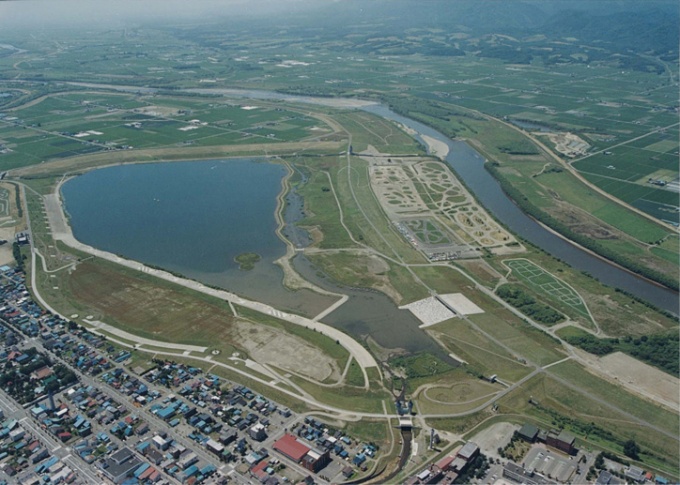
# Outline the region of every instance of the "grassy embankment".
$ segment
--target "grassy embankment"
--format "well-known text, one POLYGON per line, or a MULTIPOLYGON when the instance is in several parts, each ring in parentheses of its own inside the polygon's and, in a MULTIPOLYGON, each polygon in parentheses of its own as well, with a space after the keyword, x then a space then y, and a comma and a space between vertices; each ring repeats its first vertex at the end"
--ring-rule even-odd
MULTIPOLYGON (((299 191, 305 199, 307 218, 300 222, 301 227, 316 227, 323 235, 315 245, 321 249, 341 249, 369 247, 390 258, 402 257, 406 262, 423 262, 422 256, 395 231, 385 215, 370 186, 367 162, 357 157, 351 157, 349 171, 346 156, 341 155, 336 158, 306 159, 297 162, 301 169, 310 174, 308 181, 299 191), (349 233, 340 223, 340 210, 349 233)), ((388 267, 374 275, 365 270, 366 259, 351 257, 341 252, 310 253, 309 257, 319 268, 341 283, 351 286, 365 286, 379 289, 387 284, 399 294, 401 303, 424 297, 428 294, 423 288, 412 284, 412 277, 405 268, 380 258, 388 267)), ((355 152, 365 149, 369 144, 388 153, 418 153, 420 149, 408 136, 390 123, 365 113, 352 112, 338 115, 337 120, 353 137, 353 148, 355 152), (394 138, 402 144, 391 145, 394 138)))
MULTIPOLYGON (((237 351, 243 356, 248 353, 240 346, 232 327, 234 317, 227 302, 206 295, 79 252, 58 244, 52 251, 60 254, 62 260, 81 260, 74 272, 63 270, 45 274, 39 263, 37 279, 41 295, 63 314, 91 315, 129 333, 150 339, 205 346, 220 353, 212 358, 217 361, 226 359, 237 351)), ((337 361, 338 367, 343 368, 349 356, 346 350, 327 337, 307 329, 254 312, 244 312, 254 323, 272 325, 305 341, 337 361)), ((44 221, 34 223, 34 238, 37 246, 50 247, 44 239, 49 237, 44 226, 44 221)), ((39 206, 34 196, 28 198, 34 202, 28 205, 34 215, 33 220, 39 220, 34 210, 39 206)), ((54 269, 60 267, 54 262, 54 269)))
POLYGON ((494 415, 488 410, 466 417, 427 420, 429 425, 463 433, 484 422, 477 431, 495 422, 508 421, 520 424, 529 421, 544 429, 563 428, 574 434, 577 439, 577 447, 589 450, 607 450, 623 456, 623 443, 632 438, 642 447, 641 464, 643 468, 657 471, 677 478, 678 440, 636 422, 624 412, 666 431, 677 429, 678 416, 599 378, 589 373, 576 363, 566 362, 550 368, 550 372, 569 383, 569 387, 547 374, 540 374, 497 401, 498 409, 494 415), (614 408, 606 406, 603 402, 613 403, 614 408))
POLYGON ((537 298, 543 301, 549 301, 551 306, 571 319, 578 322, 588 328, 594 328, 594 323, 591 318, 584 300, 580 294, 560 278, 548 272, 534 263, 523 258, 503 260, 503 265, 511 270, 509 280, 515 287, 519 287, 521 291, 535 299, 537 298))
MULTIPOLYGON (((582 299, 603 333, 613 336, 623 336, 627 335, 638 336, 662 332, 677 327, 678 320, 622 292, 606 286, 585 273, 572 270, 569 266, 541 250, 528 246, 531 250, 523 256, 548 273, 554 275, 575 290, 582 299)), ((584 318, 579 319, 573 308, 569 309, 566 305, 561 306, 552 296, 550 303, 587 328, 595 329, 584 318)), ((508 273, 507 259, 490 258, 486 261, 498 271, 504 274, 508 273)), ((528 284, 526 278, 520 278, 514 270, 510 275, 510 281, 516 284, 528 284)), ((527 285, 528 289, 536 288, 527 285)))

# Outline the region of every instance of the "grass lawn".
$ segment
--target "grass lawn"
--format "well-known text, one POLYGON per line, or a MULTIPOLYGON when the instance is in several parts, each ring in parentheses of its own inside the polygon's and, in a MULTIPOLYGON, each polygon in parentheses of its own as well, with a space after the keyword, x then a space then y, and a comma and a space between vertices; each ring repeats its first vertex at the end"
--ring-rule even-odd
MULTIPOLYGON (((317 245, 322 248, 347 248, 356 246, 345 229, 341 224, 340 212, 331 185, 335 183, 331 181, 324 171, 315 171, 310 176, 306 183, 298 189, 305 202, 305 218, 297 224, 303 227, 316 226, 322 231, 323 238, 317 245)), ((307 166, 311 168, 314 164, 306 161, 307 166)))
POLYGON ((585 327, 595 328, 584 300, 577 291, 558 277, 546 271, 542 268, 529 260, 522 258, 520 259, 507 259, 503 260, 504 265, 512 270, 512 275, 526 285, 526 290, 535 297, 539 302, 548 303, 560 312, 567 314, 573 319, 580 321, 585 327))
POLYGON ((531 368, 520 363, 517 358, 479 332, 463 320, 453 319, 430 328, 429 332, 433 333, 443 345, 459 358, 465 360, 473 371, 482 375, 489 376, 496 374, 505 381, 515 382, 531 372, 531 368))
MULTIPOLYGON (((602 330, 607 334, 614 336, 631 335, 636 336, 661 332, 673 328, 677 328, 678 322, 654 309, 639 303, 624 294, 604 285, 582 272, 575 271, 565 264, 539 250, 534 250, 529 245, 530 251, 523 256, 529 259, 542 268, 555 275, 569 285, 578 290, 579 295, 584 299, 590 311, 602 330)), ((503 274, 507 273, 507 268, 501 263, 502 259, 489 259, 488 261, 495 269, 503 274)))
POLYGON ((465 373, 463 369, 457 369, 451 374, 443 376, 440 380, 430 383, 427 388, 422 388, 418 395, 418 404, 420 412, 428 414, 453 414, 468 411, 493 398, 493 394, 501 390, 498 384, 494 385, 465 373))
POLYGON ((350 386, 330 387, 326 387, 318 386, 304 379, 294 376, 290 379, 320 402, 340 408, 355 411, 378 413, 383 412, 381 401, 383 399, 391 399, 387 391, 373 390, 368 391, 364 389, 350 386))
POLYGON ((471 292, 467 289, 475 284, 471 280, 456 269, 444 266, 425 266, 421 267, 414 267, 413 269, 418 276, 429 286, 441 294, 462 292, 467 294, 471 292))
POLYGON ((598 397, 604 399, 625 411, 630 413, 650 423, 665 429, 677 429, 680 424, 680 416, 676 413, 672 413, 642 398, 635 396, 619 386, 610 383, 589 372, 581 365, 573 361, 567 361, 550 368, 550 372, 582 388, 588 396, 598 397))
POLYGON ((352 359, 345 379, 345 383, 350 386, 361 387, 365 384, 364 376, 358 363, 353 359, 352 359))

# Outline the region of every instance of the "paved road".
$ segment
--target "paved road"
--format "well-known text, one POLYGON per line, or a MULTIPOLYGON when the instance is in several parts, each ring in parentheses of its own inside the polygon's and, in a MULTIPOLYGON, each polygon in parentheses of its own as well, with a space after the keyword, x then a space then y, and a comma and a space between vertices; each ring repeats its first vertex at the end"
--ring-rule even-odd
POLYGON ((8 412, 5 413, 6 419, 16 419, 24 429, 40 440, 49 450, 50 454, 57 457, 66 463, 83 478, 87 479, 89 483, 102 483, 105 481, 87 465, 78 458, 74 458, 69 452, 69 448, 63 447, 55 437, 38 426, 29 415, 29 412, 15 402, 4 390, 0 389, 0 406, 8 412))
MULTIPOLYGON (((98 388, 114 398, 120 404, 132 415, 136 415, 148 423, 151 427, 168 432, 166 423, 154 414, 143 407, 136 407, 130 402, 128 397, 122 394, 116 389, 106 383, 81 372, 59 357, 44 348, 40 340, 33 338, 26 341, 32 346, 36 347, 38 351, 46 355, 50 355, 71 369, 77 376, 81 384, 98 388)), ((213 464, 218 467, 222 465, 217 459, 202 448, 201 445, 189 440, 176 432, 170 432, 173 438, 188 449, 191 449, 204 462, 213 464)), ((151 390, 155 390, 166 394, 167 390, 145 381, 145 385, 151 390)), ((120 369, 124 372, 129 372, 120 364, 111 362, 114 367, 120 369)), ((54 437, 46 433, 42 433, 46 436, 51 437, 52 442, 56 441, 54 437)), ((80 466, 87 468, 87 465, 80 461, 80 466)), ((126 443, 120 442, 121 447, 126 443)), ((233 469, 233 466, 228 466, 233 469)))

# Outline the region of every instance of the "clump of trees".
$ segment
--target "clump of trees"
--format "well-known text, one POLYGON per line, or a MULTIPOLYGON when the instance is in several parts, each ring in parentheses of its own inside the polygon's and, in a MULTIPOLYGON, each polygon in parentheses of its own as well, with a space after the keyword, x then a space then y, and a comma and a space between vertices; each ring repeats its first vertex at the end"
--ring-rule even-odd
POLYGON ((496 292, 498 296, 523 313, 534 320, 547 325, 552 325, 564 320, 564 316, 549 306, 543 303, 537 302, 535 298, 516 285, 507 284, 500 286, 496 292))
POLYGON ((480 453, 465 470, 454 480, 453 484, 466 484, 471 483, 473 478, 479 479, 483 478, 489 468, 489 463, 487 458, 484 454, 480 453))
POLYGON ((630 336, 619 338, 599 338, 591 334, 583 332, 582 334, 571 336, 564 338, 568 343, 596 355, 606 355, 616 351, 620 351, 637 358, 666 372, 677 377, 680 376, 680 336, 675 330, 667 333, 639 337, 635 338, 630 336))
POLYGON ((639 460, 640 448, 634 440, 629 440, 624 443, 623 447, 623 451, 625 455, 635 460, 639 460))
POLYGON ((13 246, 13 256, 16 262, 16 266, 18 270, 23 271, 24 267, 24 262, 26 258, 26 256, 22 254, 20 245, 14 241, 13 246))
POLYGON ((515 431, 512 436, 510 442, 503 448, 499 447, 497 450, 499 455, 503 458, 508 458, 516 463, 520 463, 532 445, 522 439, 517 431, 515 431))

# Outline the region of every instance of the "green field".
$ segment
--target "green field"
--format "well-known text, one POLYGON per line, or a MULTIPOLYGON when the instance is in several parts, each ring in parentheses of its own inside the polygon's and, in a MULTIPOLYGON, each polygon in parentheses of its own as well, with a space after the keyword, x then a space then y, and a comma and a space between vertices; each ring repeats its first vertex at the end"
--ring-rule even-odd
POLYGON ((568 384, 575 384, 584 391, 577 391, 548 376, 538 376, 528 382, 520 389, 504 397, 499 403, 499 412, 513 416, 524 415, 543 428, 563 427, 576 436, 583 449, 606 449, 621 454, 623 441, 633 439, 649 454, 643 459, 661 473, 675 475, 677 471, 673 464, 678 460, 678 441, 634 421, 619 410, 633 415, 640 419, 651 419, 653 423, 665 430, 674 429, 673 423, 678 417, 668 413, 653 415, 656 406, 633 396, 620 389, 582 371, 577 367, 568 367, 559 374, 568 374, 568 384), (605 399, 615 404, 616 409, 603 405, 590 396, 601 396, 603 391, 612 391, 605 399), (528 402, 530 397, 533 403, 528 402))
POLYGON ((590 317, 588 310, 585 303, 579 294, 570 286, 561 280, 530 261, 525 259, 507 259, 502 262, 512 270, 513 274, 526 283, 535 290, 545 295, 552 300, 567 306, 589 319, 590 317))
POLYGON ((649 185, 641 185, 604 177, 599 175, 586 174, 586 178, 613 195, 637 208, 646 212, 663 221, 674 223, 678 223, 678 194, 671 191, 659 189, 649 185))
POLYGON ((0 154, 0 160, 5 168, 16 168, 52 160, 105 151, 173 147, 206 147, 223 145, 260 144, 273 144, 332 134, 333 130, 322 121, 301 113, 266 103, 253 104, 228 102, 192 103, 177 97, 139 97, 132 95, 108 95, 101 93, 83 93, 39 98, 29 107, 15 110, 12 122, 0 120, 0 143, 4 143, 12 152, 0 154))
POLYGON ((404 223, 408 227, 421 243, 430 245, 443 244, 448 244, 451 242, 447 234, 438 227, 435 222, 430 219, 422 219, 417 220, 409 220, 404 223))

